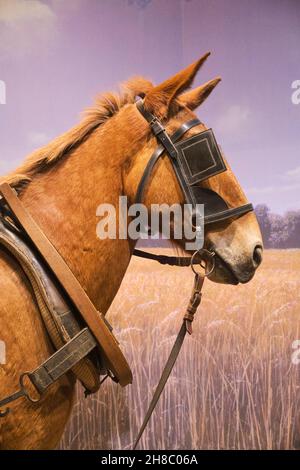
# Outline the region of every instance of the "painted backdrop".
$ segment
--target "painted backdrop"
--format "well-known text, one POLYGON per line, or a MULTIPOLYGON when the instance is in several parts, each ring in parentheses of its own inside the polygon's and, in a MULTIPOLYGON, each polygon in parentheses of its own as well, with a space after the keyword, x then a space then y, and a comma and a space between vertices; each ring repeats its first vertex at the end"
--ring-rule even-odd
POLYGON ((201 118, 215 129, 218 138, 249 197, 255 204, 266 203, 273 212, 281 213, 300 208, 300 140, 299 136, 300 92, 292 102, 292 97, 300 77, 300 1, 294 0, 144 0, 0 0, 0 80, 6 84, 6 104, 0 104, 0 174, 4 173, 15 166, 30 152, 78 122, 80 111, 90 104, 97 93, 116 87, 118 83, 132 75, 141 74, 159 82, 208 51, 212 51, 211 58, 197 79, 199 83, 218 75, 224 80, 210 99, 201 109, 201 118))
MULTIPOLYGON (((212 55, 197 79, 198 84, 219 75, 224 79, 201 109, 200 118, 215 130, 216 135, 250 200, 256 205, 267 248, 299 248, 300 220, 300 66, 300 0, 127 0, 0 0, 0 174, 4 174, 18 164, 29 153, 78 122, 80 111, 90 104, 97 93, 114 87, 132 75, 141 74, 159 82, 211 49, 212 55)), ((271 250, 265 252, 264 262, 251 284, 234 287, 206 283, 203 301, 192 336, 186 343, 160 402, 141 442, 143 448, 186 449, 300 449, 300 355, 300 250, 271 250)), ((134 259, 108 315, 133 370, 134 384, 125 390, 107 381, 99 393, 85 400, 79 388, 73 414, 60 446, 64 449, 130 448, 133 442, 181 321, 192 282, 191 274, 134 259)))

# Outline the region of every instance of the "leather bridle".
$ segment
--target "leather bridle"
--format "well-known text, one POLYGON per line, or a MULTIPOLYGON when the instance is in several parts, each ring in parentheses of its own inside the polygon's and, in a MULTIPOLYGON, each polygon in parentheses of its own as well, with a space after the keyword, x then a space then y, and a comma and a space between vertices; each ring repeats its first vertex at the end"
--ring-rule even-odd
MULTIPOLYGON (((196 126, 201 124, 200 120, 196 118, 190 120, 183 124, 170 136, 169 136, 160 120, 144 108, 143 100, 139 100, 136 104, 137 108, 144 118, 149 122, 152 133, 157 139, 160 145, 155 150, 147 164, 137 190, 135 201, 137 203, 142 203, 146 187, 152 174, 154 167, 165 152, 168 156, 183 193, 186 202, 195 206, 197 203, 204 204, 204 209, 208 211, 204 218, 204 225, 216 223, 241 216, 253 210, 253 205, 249 203, 236 207, 230 208, 224 199, 214 191, 203 188, 196 184, 191 184, 187 173, 182 164, 182 144, 186 141, 180 142, 181 138, 191 129, 196 126)), ((209 151, 216 154, 211 156, 219 160, 221 164, 219 168, 214 168, 200 172, 202 176, 198 177, 198 182, 227 170, 219 149, 211 130, 201 132, 192 137, 193 141, 200 138, 203 142, 202 135, 207 140, 207 132, 212 140, 209 151)), ((195 156, 201 163, 201 151, 195 156)), ((193 142, 194 147, 198 142, 193 142)))

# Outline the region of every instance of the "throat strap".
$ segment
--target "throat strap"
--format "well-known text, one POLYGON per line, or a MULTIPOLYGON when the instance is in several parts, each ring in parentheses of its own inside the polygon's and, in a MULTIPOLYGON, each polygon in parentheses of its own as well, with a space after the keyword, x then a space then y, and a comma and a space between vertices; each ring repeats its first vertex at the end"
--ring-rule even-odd
POLYGON ((166 265, 182 267, 186 267, 190 266, 192 258, 190 257, 185 257, 161 255, 157 255, 153 253, 148 252, 136 249, 133 251, 133 255, 142 258, 153 260, 158 262, 163 265, 166 265))

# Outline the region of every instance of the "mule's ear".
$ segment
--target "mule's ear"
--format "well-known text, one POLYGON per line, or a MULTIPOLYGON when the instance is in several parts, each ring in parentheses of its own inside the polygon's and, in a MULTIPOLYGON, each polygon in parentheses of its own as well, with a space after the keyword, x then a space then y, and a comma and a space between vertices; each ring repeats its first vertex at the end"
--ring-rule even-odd
POLYGON ((197 88, 196 88, 185 93, 180 96, 180 102, 192 110, 196 109, 200 105, 201 105, 214 89, 221 80, 222 78, 218 77, 211 80, 197 88))
POLYGON ((167 115, 170 104, 176 97, 190 86, 196 74, 201 66, 211 53, 209 51, 197 61, 178 73, 152 89, 146 96, 144 100, 144 106, 146 110, 161 118, 165 117, 167 115))

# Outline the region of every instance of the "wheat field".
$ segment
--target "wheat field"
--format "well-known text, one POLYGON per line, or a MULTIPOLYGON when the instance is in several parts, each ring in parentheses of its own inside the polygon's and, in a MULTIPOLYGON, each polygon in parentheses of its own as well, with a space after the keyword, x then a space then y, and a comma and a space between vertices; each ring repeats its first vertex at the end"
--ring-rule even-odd
MULTIPOLYGON (((179 358, 162 397, 140 443, 140 448, 149 449, 300 449, 300 365, 294 365, 291 360, 293 341, 300 338, 300 250, 265 251, 264 262, 253 280, 248 285, 234 286, 219 285, 205 281, 202 303, 194 323, 194 334, 187 337, 179 358)), ((150 261, 134 258, 108 315, 110 321, 132 368, 134 379, 133 385, 123 389, 110 381, 106 381, 99 393, 84 400, 82 390, 78 386, 77 399, 71 419, 60 445, 61 449, 129 449, 134 441, 152 395, 177 333, 192 288, 193 276, 188 268, 174 268, 162 266, 150 261)))

